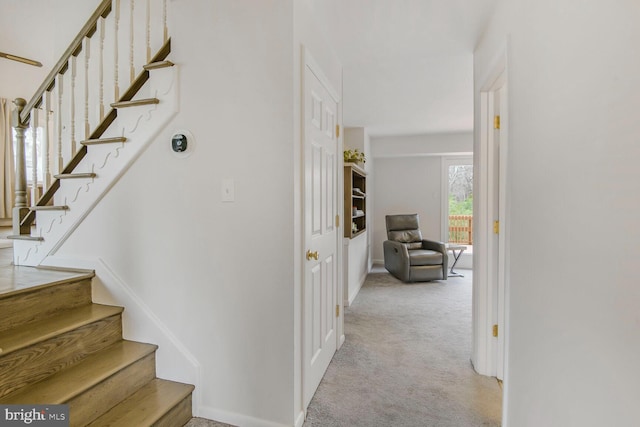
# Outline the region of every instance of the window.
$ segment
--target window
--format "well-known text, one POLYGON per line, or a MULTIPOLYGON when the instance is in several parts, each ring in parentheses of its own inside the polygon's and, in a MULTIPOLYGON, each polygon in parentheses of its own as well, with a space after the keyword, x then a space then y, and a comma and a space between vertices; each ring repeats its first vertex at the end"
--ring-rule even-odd
POLYGON ((473 219, 473 166, 471 157, 460 157, 458 158, 449 158, 443 159, 443 234, 444 238, 447 242, 468 245, 473 245, 473 231, 472 227, 473 219))

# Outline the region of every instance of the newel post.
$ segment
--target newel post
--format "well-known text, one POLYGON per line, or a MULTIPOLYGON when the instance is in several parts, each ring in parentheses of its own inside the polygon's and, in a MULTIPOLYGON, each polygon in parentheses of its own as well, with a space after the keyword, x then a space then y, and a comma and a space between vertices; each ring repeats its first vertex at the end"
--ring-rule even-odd
POLYGON ((30 227, 21 225, 22 220, 29 212, 26 195, 26 165, 25 142, 25 133, 28 126, 28 121, 22 122, 20 115, 27 103, 25 99, 18 98, 13 101, 16 106, 12 113, 12 126, 15 130, 16 140, 16 159, 15 182, 15 201, 13 211, 13 235, 26 234, 30 234, 30 227))

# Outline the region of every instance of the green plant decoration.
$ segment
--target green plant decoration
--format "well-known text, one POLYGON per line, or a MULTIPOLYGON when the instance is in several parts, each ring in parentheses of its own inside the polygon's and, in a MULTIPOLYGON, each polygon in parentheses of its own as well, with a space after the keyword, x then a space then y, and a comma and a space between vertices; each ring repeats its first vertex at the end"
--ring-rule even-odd
POLYGON ((351 150, 353 149, 346 149, 348 150, 344 150, 344 162, 347 163, 365 163, 366 161, 365 155, 357 149, 351 150))

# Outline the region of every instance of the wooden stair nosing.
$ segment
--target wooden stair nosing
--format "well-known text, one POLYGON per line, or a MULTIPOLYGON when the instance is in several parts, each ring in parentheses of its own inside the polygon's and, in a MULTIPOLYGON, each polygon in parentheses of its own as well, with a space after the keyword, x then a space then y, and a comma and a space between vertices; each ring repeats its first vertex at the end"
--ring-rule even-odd
POLYGON ((123 143, 127 141, 127 137, 110 137, 108 138, 103 138, 89 139, 81 141, 82 146, 83 145, 95 145, 102 144, 119 143, 123 143))
MULTIPOLYGON (((186 399, 190 398, 194 386, 156 378, 143 387, 89 425, 90 427, 123 426, 149 426, 154 425, 186 399)), ((189 415, 191 409, 189 406, 189 415)))
POLYGON ((0 398, 0 404, 61 404, 66 403, 147 357, 155 353, 157 345, 146 344, 123 340, 102 351, 92 354, 80 362, 41 381, 0 398))
POLYGON ((147 98, 143 99, 125 101, 121 101, 110 104, 112 108, 124 108, 140 106, 156 104, 159 104, 160 100, 157 98, 147 98))
POLYGON ((143 66, 144 69, 148 71, 151 70, 169 67, 176 65, 172 62, 167 60, 162 60, 164 61, 151 62, 143 66))
POLYGON ((121 314, 124 309, 120 307, 95 304, 90 304, 67 310, 64 310, 59 314, 30 324, 29 328, 22 328, 18 327, 4 332, 0 338, 0 358, 19 350, 49 339, 97 321, 113 316, 121 314))
POLYGON ((69 206, 65 205, 55 205, 51 206, 47 205, 48 206, 33 206, 29 208, 32 211, 64 211, 69 210, 69 206))
POLYGON ((7 239, 14 240, 37 241, 44 241, 44 238, 40 236, 34 236, 28 235, 24 234, 26 235, 10 235, 6 237, 7 239))
POLYGON ((97 175, 94 173, 64 173, 60 174, 54 175, 54 178, 59 179, 76 179, 91 178, 95 178, 97 175))

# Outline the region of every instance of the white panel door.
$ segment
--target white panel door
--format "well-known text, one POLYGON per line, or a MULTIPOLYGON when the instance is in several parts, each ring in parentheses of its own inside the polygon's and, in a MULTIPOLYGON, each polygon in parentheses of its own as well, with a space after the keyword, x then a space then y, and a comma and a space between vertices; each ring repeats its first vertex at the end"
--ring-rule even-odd
POLYGON ((338 142, 336 131, 338 104, 318 75, 318 71, 307 65, 305 69, 304 82, 304 218, 305 240, 303 297, 304 301, 303 324, 303 382, 304 406, 308 405, 324 374, 336 350, 336 305, 338 273, 337 245, 338 241, 336 219, 338 204, 337 191, 338 142))

